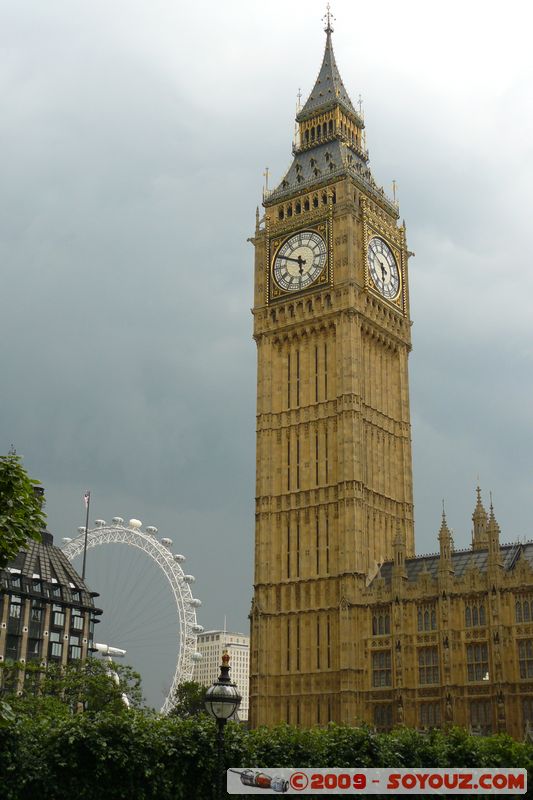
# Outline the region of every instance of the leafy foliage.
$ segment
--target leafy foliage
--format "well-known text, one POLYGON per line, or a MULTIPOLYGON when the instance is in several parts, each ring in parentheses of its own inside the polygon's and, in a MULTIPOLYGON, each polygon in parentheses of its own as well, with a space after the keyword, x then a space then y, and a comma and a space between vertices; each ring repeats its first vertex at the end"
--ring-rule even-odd
POLYGON ((5 456, 0 456, 0 568, 5 567, 7 563, 17 555, 18 551, 26 545, 28 538, 40 540, 40 533, 45 524, 45 515, 42 509, 42 498, 35 490, 39 483, 29 477, 22 465, 21 459, 14 451, 5 456))
POLYGON ((62 716, 83 711, 93 713, 104 711, 120 714, 126 713, 127 709, 122 696, 127 695, 130 706, 140 707, 142 700, 141 681, 140 676, 129 667, 89 657, 84 663, 72 662, 66 665, 50 663, 45 667, 30 663, 26 664, 12 663, 0 664, 1 681, 3 688, 4 696, 14 695, 8 699, 12 708, 16 713, 39 714, 49 717, 62 716), (16 678, 20 669, 24 670, 24 688, 21 697, 16 693, 16 678))
POLYGON ((187 681, 180 684, 177 688, 174 698, 176 704, 171 712, 171 716, 176 716, 184 719, 197 716, 206 713, 205 706, 205 699, 206 687, 199 683, 194 681, 187 681))
MULTIPOLYGON (((106 796, 115 800, 215 800, 217 783, 216 724, 208 715, 195 718, 165 717, 135 709, 118 714, 105 711, 54 716, 20 713, 0 730, 0 774, 2 778, 2 800, 22 800, 37 797, 41 800, 100 800, 104 786, 106 796)), ((467 761, 475 761, 475 766, 488 767, 500 766, 533 768, 533 745, 514 741, 507 736, 473 737, 459 729, 423 736, 409 729, 399 729, 389 734, 376 734, 368 728, 354 728, 331 724, 325 729, 301 730, 285 725, 248 731, 238 724, 228 723, 225 733, 225 767, 336 766, 356 767, 403 766, 465 766, 467 761)))

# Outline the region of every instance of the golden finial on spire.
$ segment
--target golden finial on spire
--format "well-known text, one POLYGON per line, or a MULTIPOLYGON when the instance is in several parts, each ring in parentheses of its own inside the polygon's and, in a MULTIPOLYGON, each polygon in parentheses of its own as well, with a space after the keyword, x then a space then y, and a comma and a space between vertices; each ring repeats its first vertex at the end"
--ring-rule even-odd
POLYGON ((326 8, 326 13, 323 18, 326 24, 325 32, 329 34, 333 32, 332 21, 336 20, 335 19, 331 12, 330 5, 328 1, 326 8))

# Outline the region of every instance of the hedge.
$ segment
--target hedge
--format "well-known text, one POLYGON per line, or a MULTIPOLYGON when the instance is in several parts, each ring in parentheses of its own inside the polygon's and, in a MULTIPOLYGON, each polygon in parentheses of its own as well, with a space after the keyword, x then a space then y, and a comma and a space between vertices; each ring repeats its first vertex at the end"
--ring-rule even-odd
MULTIPOLYGON (((215 799, 217 761, 215 724, 206 717, 185 720, 133 711, 125 714, 96 713, 70 716, 20 715, 0 728, 0 797, 4 800, 102 800, 203 800, 215 799)), ((355 728, 330 724, 327 728, 299 730, 286 725, 249 731, 238 725, 229 723, 225 735, 226 767, 453 767, 524 767, 533 775, 533 745, 514 741, 509 736, 474 737, 459 729, 432 732, 426 736, 405 728, 386 734, 377 734, 366 728, 355 728)))

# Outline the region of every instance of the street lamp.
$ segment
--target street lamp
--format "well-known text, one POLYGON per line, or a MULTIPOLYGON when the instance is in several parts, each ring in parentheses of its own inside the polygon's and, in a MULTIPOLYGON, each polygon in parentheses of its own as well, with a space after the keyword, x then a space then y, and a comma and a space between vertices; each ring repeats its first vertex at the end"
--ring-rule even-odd
POLYGON ((226 723, 237 711, 242 698, 237 689, 236 684, 232 683, 229 674, 229 666, 230 656, 224 650, 219 677, 206 692, 205 699, 205 706, 208 713, 216 719, 217 723, 218 778, 218 793, 220 798, 224 798, 226 794, 223 786, 224 764, 224 728, 226 723))

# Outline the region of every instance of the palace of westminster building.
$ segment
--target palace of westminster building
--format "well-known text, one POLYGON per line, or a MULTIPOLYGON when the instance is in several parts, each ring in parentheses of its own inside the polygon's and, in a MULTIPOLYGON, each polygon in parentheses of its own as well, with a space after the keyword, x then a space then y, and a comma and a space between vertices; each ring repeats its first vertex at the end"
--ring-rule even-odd
POLYGON ((250 723, 272 725, 283 721, 300 726, 366 722, 383 731, 400 724, 420 729, 458 725, 483 733, 506 731, 520 739, 533 721, 533 543, 503 545, 492 505, 487 513, 478 487, 474 511, 471 549, 455 551, 444 513, 438 535, 439 553, 431 556, 415 556, 408 360, 411 344, 407 241, 397 207, 376 184, 369 169, 362 116, 351 103, 335 61, 328 13, 324 57, 314 88, 298 114, 292 164, 278 187, 264 194, 265 218, 257 216, 255 236, 254 335, 258 351, 255 572, 251 619, 250 723))

